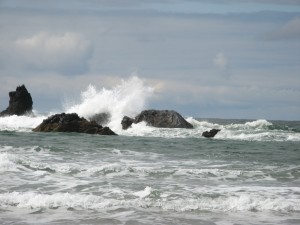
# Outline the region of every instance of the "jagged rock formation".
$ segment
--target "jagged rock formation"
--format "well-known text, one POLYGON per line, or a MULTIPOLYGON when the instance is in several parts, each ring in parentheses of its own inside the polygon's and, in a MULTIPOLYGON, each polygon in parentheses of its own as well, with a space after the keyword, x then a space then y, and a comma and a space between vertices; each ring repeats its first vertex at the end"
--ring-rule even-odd
POLYGON ((215 136, 219 131, 222 131, 219 129, 211 129, 213 130, 203 132, 202 135, 203 136, 207 138, 211 138, 215 136))
POLYGON ((13 91, 9 92, 9 96, 10 100, 9 101, 9 105, 6 110, 2 111, 0 114, 0 116, 4 116, 17 115, 19 116, 27 114, 31 114, 33 113, 32 110, 33 102, 30 94, 27 90, 24 84, 23 86, 18 86, 16 89, 16 91, 13 91))
POLYGON ((133 123, 138 123, 143 121, 147 123, 148 126, 151 126, 161 128, 193 128, 192 124, 188 123, 180 114, 175 111, 171 110, 144 110, 138 115, 133 119, 126 116, 123 119, 121 123, 123 129, 128 129, 132 124, 133 123))
POLYGON ((90 122, 85 119, 86 118, 80 117, 75 113, 68 114, 62 113, 63 114, 58 114, 51 116, 43 121, 39 126, 33 129, 33 131, 38 132, 71 132, 86 133, 90 134, 109 135, 116 135, 111 129, 107 127, 103 127, 95 122, 94 121, 90 122))

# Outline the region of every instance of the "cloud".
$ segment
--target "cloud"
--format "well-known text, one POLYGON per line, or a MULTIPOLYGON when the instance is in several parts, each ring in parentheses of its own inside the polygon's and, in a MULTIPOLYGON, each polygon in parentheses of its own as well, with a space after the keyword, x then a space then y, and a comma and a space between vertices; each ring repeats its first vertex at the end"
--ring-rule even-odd
MULTIPOLYGON (((0 41, 0 72, 1 94, 6 100, 0 99, 3 108, 7 106, 8 97, 7 93, 18 85, 25 84, 34 96, 34 108, 43 111, 61 107, 61 100, 66 96, 76 96, 90 84, 108 88, 115 85, 117 81, 137 70, 140 76, 148 80, 155 89, 155 98, 151 103, 151 108, 179 109, 186 114, 197 116, 240 117, 262 117, 250 111, 259 105, 271 117, 280 119, 299 118, 299 114, 291 114, 288 107, 297 106, 299 112, 299 92, 285 92, 279 91, 299 87, 299 45, 291 39, 285 41, 273 42, 262 41, 262 35, 273 31, 272 35, 278 39, 283 37, 273 33, 276 29, 295 37, 291 32, 298 30, 296 16, 300 17, 299 12, 284 13, 271 12, 226 14, 210 14, 202 8, 203 14, 179 13, 168 13, 178 6, 178 12, 191 10, 190 4, 183 9, 179 7, 182 0, 171 1, 166 0, 158 1, 154 8, 154 2, 141 0, 139 4, 135 5, 136 0, 129 0, 132 4, 124 9, 118 6, 124 3, 119 0, 106 1, 106 7, 102 5, 105 1, 91 1, 67 0, 60 4, 56 1, 17 1, 5 1, 16 8, 1 6, 0 21, 1 32, 0 41), (286 106, 286 113, 281 116, 274 115, 273 105, 286 106), (246 105, 249 112, 238 113, 241 105, 246 105), (39 9, 27 9, 35 6, 39 9), (35 2, 39 2, 39 7, 33 3, 35 2), (258 88, 251 89, 247 85, 258 88), (160 2, 164 2, 162 8, 160 2)), ((239 10, 242 3, 235 5, 226 4, 232 0, 224 1, 224 5, 213 5, 214 8, 227 8, 239 10)), ((206 1, 211 6, 213 1, 206 1)))
POLYGON ((14 44, 15 46, 17 61, 21 63, 22 68, 32 70, 55 71, 65 74, 80 74, 86 72, 88 69, 88 61, 91 57, 92 53, 92 47, 90 42, 82 37, 80 34, 70 32, 66 32, 62 34, 53 34, 45 32, 40 32, 30 37, 17 39, 14 44))
POLYGON ((228 65, 228 61, 223 52, 219 52, 215 57, 213 60, 214 64, 218 67, 222 69, 226 69, 228 65))
POLYGON ((267 39, 270 40, 299 40, 300 38, 300 18, 298 17, 295 18, 289 21, 281 27, 275 31, 272 32, 267 35, 267 39))

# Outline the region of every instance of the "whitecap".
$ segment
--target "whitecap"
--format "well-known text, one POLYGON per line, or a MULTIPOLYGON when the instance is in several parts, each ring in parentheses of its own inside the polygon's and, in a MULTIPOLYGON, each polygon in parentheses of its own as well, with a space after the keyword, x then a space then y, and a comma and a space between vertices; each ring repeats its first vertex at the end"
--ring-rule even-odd
POLYGON ((147 186, 144 190, 133 193, 133 195, 134 195, 140 198, 144 198, 150 195, 153 190, 151 187, 147 186))

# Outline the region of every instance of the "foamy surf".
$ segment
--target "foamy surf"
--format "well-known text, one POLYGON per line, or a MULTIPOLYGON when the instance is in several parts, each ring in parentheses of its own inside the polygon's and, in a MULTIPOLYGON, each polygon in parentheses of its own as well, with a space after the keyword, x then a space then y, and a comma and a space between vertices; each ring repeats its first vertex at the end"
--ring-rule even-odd
POLYGON ((0 131, 12 131, 25 132, 29 132, 34 128, 40 124, 46 117, 44 116, 18 116, 14 115, 12 116, 0 117, 0 131))
MULTIPOLYGON (((173 138, 202 138, 202 132, 214 129, 220 129, 221 131, 216 135, 214 139, 229 140, 263 141, 300 141, 300 133, 287 128, 284 130, 274 128, 273 123, 265 120, 259 120, 246 122, 242 124, 238 123, 233 123, 225 125, 216 123, 212 123, 204 120, 199 119, 187 118, 187 121, 191 123, 194 127, 194 129, 185 129, 175 128, 171 129, 167 128, 157 128, 149 126, 144 122, 134 124, 127 130, 122 130, 120 121, 123 114, 117 114, 117 116, 111 118, 111 120, 108 124, 108 126, 112 127, 117 134, 125 136, 139 136, 150 137, 173 138)), ((30 117, 26 116, 8 116, 0 118, 0 131, 30 132, 34 128, 40 124, 47 116, 41 116, 30 117)))
POLYGON ((167 128, 156 128, 148 126, 146 123, 133 124, 132 127, 125 131, 120 130, 119 133, 123 135, 134 136, 147 136, 151 137, 174 138, 203 138, 201 134, 205 131, 208 131, 212 129, 218 129, 222 130, 213 138, 219 140, 235 140, 258 141, 300 141, 300 133, 289 130, 273 129, 273 123, 266 120, 258 120, 246 122, 242 124, 238 123, 232 123, 225 125, 216 123, 212 123, 204 120, 198 119, 197 120, 190 117, 186 119, 194 126, 194 129, 185 129, 175 128, 171 129, 167 128))
MULTIPOLYGON (((49 134, 24 132, 0 132, 0 224, 16 223, 31 224, 36 223, 51 224, 153 224, 153 220, 159 224, 223 224, 230 221, 234 224, 248 225, 255 218, 257 224, 281 224, 296 225, 290 219, 297 221, 300 203, 298 142, 252 141, 225 139, 205 139, 188 132, 199 132, 214 127, 240 132, 263 132, 270 128, 258 125, 247 125, 248 121, 228 123, 228 121, 202 121, 189 119, 195 125, 195 129, 160 129, 146 126, 146 124, 136 124, 121 135, 112 137, 63 133, 53 133, 49 134)), ((291 132, 287 128, 284 132, 291 132)), ((272 126, 270 132, 274 130, 272 126)))
POLYGON ((195 198, 183 196, 177 196, 176 200, 167 193, 163 194, 163 193, 158 194, 150 187, 146 187, 144 190, 131 193, 123 193, 132 198, 118 199, 113 199, 91 194, 79 194, 63 193, 45 194, 33 192, 15 192, 0 194, 0 207, 10 207, 12 206, 20 208, 41 209, 52 209, 63 208, 99 210, 103 209, 108 210, 119 208, 126 208, 130 207, 139 208, 157 208, 162 210, 179 212, 200 211, 227 212, 236 212, 240 211, 244 212, 251 211, 257 211, 261 212, 266 211, 274 211, 282 213, 287 212, 300 212, 300 200, 289 197, 263 196, 259 193, 239 193, 235 192, 235 195, 228 194, 217 196, 205 196, 205 193, 195 198))

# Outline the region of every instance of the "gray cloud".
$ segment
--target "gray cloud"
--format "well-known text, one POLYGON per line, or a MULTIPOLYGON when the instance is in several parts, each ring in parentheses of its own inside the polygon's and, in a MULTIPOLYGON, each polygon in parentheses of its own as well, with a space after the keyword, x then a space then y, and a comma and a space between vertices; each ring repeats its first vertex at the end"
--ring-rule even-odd
POLYGON ((82 37, 80 34, 70 32, 66 32, 61 34, 54 34, 47 32, 40 32, 28 37, 20 37, 10 42, 6 42, 11 46, 8 50, 6 46, 8 58, 4 59, 5 61, 9 60, 5 66, 9 66, 14 63, 15 70, 17 66, 20 70, 39 71, 56 71, 65 74, 81 74, 88 71, 88 61, 92 55, 92 47, 90 42, 82 37))

